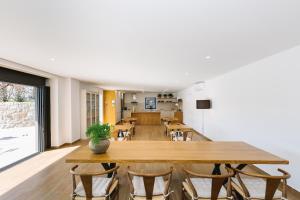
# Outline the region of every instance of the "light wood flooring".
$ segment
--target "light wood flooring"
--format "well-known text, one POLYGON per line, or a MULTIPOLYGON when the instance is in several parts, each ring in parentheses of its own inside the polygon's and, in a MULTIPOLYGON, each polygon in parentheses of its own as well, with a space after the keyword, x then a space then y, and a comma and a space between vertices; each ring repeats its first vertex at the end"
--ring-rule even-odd
MULTIPOLYGON (((22 182, 20 180, 16 186, 7 192, 0 196, 0 200, 64 200, 71 199, 70 197, 72 184, 71 183, 71 177, 69 173, 69 169, 74 164, 66 164, 64 161, 64 155, 75 148, 73 146, 86 145, 88 141, 80 141, 72 145, 61 148, 62 152, 59 153, 60 157, 55 161, 48 163, 47 154, 52 151, 41 153, 46 155, 40 160, 36 159, 31 169, 28 163, 25 172, 23 168, 21 175, 19 171, 15 171, 19 178, 23 176, 28 179, 22 182), (26 177, 26 174, 35 171, 38 167, 37 163, 42 163, 39 165, 47 164, 47 166, 40 169, 29 177, 26 177)), ((173 165, 175 170, 172 181, 171 187, 174 192, 172 195, 172 200, 177 200, 181 199, 181 183, 184 178, 181 168, 185 167, 202 173, 211 173, 213 165, 188 165, 186 166, 177 164, 173 165)), ((136 133, 132 140, 169 140, 169 138, 164 135, 164 128, 161 126, 136 126, 136 133)), ((121 165, 119 172, 120 182, 120 200, 127 200, 129 191, 126 174, 127 165, 121 165)), ((165 164, 135 164, 131 166, 133 170, 151 172, 168 170, 171 165, 165 164)), ((80 164, 80 170, 87 171, 103 170, 100 164, 80 164)), ((0 187, 4 186, 6 182, 11 185, 13 185, 15 179, 9 179, 9 176, 4 176, 5 180, 0 180, 0 187)), ((192 140, 204 140, 204 138, 196 134, 192 140)), ((17 166, 19 170, 23 167, 23 162, 17 166)), ((289 195, 290 200, 298 199, 290 195, 289 195)), ((49 154, 49 159, 51 159, 51 154, 49 154)), ((12 169, 12 174, 14 169, 12 169)), ((5 171, 1 173, 6 173, 5 171)))

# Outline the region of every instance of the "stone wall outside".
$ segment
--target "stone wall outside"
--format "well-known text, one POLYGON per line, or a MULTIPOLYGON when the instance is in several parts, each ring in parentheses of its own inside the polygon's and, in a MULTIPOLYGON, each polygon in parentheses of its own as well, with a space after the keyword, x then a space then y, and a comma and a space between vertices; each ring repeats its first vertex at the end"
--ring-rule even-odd
POLYGON ((35 124, 35 102, 0 102, 0 129, 4 129, 22 127, 27 127, 34 126, 35 124))

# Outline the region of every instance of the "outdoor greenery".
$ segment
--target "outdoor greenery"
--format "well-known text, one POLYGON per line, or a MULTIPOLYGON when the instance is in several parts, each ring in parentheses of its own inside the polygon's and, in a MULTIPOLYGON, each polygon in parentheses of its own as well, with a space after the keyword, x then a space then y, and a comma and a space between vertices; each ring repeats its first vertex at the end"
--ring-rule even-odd
POLYGON ((103 124, 97 123, 92 125, 87 129, 86 133, 87 137, 89 137, 90 138, 92 143, 95 144, 99 144, 100 140, 110 139, 111 131, 112 127, 108 124, 103 124))
POLYGON ((30 102, 34 101, 35 97, 35 91, 34 87, 16 84, 4 82, 0 82, 0 102, 30 102))

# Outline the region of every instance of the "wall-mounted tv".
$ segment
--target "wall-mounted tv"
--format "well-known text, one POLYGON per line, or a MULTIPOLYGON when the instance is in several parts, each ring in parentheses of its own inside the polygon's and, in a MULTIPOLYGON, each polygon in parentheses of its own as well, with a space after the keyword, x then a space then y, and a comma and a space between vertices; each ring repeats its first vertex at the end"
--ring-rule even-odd
POLYGON ((210 109, 211 107, 211 101, 209 100, 196 100, 196 108, 199 109, 210 109))

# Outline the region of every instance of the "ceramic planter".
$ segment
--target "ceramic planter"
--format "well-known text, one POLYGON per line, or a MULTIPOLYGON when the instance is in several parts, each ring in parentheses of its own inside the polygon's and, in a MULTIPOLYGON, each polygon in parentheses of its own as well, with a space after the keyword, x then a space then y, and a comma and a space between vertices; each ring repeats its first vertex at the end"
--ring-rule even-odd
POLYGON ((99 144, 93 144, 90 140, 89 145, 89 147, 91 150, 92 151, 96 154, 101 154, 106 152, 109 147, 110 143, 111 142, 107 139, 105 140, 101 140, 100 139, 99 144))

